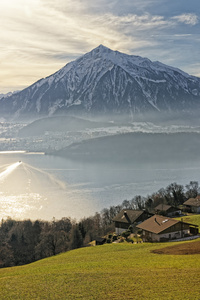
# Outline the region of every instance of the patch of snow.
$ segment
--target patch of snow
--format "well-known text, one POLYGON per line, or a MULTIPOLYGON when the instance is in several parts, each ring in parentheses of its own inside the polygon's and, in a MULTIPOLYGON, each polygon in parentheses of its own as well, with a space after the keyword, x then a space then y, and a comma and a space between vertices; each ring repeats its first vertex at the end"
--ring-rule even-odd
POLYGON ((61 107, 65 105, 60 105, 60 103, 64 100, 62 99, 57 99, 52 106, 49 107, 48 111, 49 115, 48 113, 49 116, 53 115, 56 110, 61 107))
POLYGON ((167 81, 165 79, 161 80, 154 80, 150 78, 140 76, 140 78, 144 79, 151 82, 158 83, 166 83, 167 81))
POLYGON ((9 92, 5 94, 1 93, 3 94, 0 94, 0 99, 5 98, 7 98, 13 95, 18 93, 19 92, 21 91, 12 91, 14 92, 9 92))
POLYGON ((77 100, 72 104, 75 105, 81 105, 82 103, 82 101, 81 100, 77 100))
POLYGON ((193 89, 192 92, 193 95, 198 96, 198 90, 197 89, 193 89))
POLYGON ((67 101, 67 107, 76 106, 77 105, 81 105, 82 103, 83 102, 79 99, 78 99, 73 102, 67 101))
POLYGON ((161 111, 160 110, 152 100, 148 100, 148 101, 157 111, 161 111))
POLYGON ((190 76, 189 74, 177 68, 170 66, 164 64, 158 61, 156 61, 152 63, 152 66, 154 70, 163 71, 167 72, 171 71, 175 72, 174 71, 179 73, 183 75, 184 77, 189 78, 190 76))

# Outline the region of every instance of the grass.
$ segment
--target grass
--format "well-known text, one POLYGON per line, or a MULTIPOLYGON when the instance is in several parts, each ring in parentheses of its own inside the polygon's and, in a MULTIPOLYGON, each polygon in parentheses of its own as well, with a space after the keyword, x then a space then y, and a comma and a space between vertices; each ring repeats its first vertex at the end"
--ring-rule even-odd
POLYGON ((32 299, 118 299, 199 299, 200 258, 199 254, 193 255, 162 255, 151 253, 152 250, 161 248, 177 243, 151 244, 133 244, 123 243, 121 244, 109 244, 101 246, 78 249, 30 264, 25 266, 0 269, 0 299, 32 299))
POLYGON ((183 221, 189 223, 194 224, 199 226, 199 230, 200 228, 200 214, 187 214, 189 215, 177 218, 175 219, 179 220, 183 219, 183 221))

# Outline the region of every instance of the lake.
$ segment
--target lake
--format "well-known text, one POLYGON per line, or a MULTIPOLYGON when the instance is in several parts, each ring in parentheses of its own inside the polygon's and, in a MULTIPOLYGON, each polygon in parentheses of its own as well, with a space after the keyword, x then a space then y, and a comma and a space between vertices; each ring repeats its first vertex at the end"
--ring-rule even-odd
POLYGON ((26 219, 24 218, 51 220, 54 216, 57 220, 63 217, 70 217, 78 219, 92 215, 107 207, 120 204, 126 199, 130 200, 136 195, 146 196, 173 182, 184 185, 188 184, 191 180, 198 181, 200 172, 200 162, 186 162, 174 164, 165 163, 157 165, 153 164, 143 165, 140 163, 125 165, 93 164, 70 161, 63 158, 45 155, 41 153, 28 153, 23 152, 0 152, 0 218, 5 218, 8 216, 18 219, 26 219))

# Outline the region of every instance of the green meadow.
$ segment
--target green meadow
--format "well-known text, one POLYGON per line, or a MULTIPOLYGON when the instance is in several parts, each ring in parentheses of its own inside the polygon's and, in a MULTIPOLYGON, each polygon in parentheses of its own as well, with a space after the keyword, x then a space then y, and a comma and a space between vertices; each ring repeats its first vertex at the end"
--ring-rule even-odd
POLYGON ((199 226, 199 232, 200 230, 200 214, 188 214, 188 215, 181 217, 175 219, 179 220, 183 219, 183 221, 188 223, 195 224, 199 226))
POLYGON ((0 299, 62 299, 160 299, 200 299, 200 255, 164 255, 151 253, 151 250, 158 249, 177 244, 173 242, 174 243, 150 244, 152 243, 134 244, 123 243, 119 244, 107 244, 102 246, 83 248, 75 250, 33 263, 25 266, 0 269, 0 299))

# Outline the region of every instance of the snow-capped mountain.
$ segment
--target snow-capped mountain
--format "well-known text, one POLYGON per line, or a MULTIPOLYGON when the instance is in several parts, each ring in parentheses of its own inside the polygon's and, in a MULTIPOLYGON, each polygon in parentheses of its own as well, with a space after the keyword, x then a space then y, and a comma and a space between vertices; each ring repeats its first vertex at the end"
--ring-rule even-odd
POLYGON ((5 94, 1 93, 3 94, 0 94, 0 100, 1 98, 5 98, 9 97, 14 94, 19 92, 20 91, 15 91, 13 92, 9 92, 5 94))
POLYGON ((200 78, 192 76, 176 68, 171 67, 158 62, 153 62, 146 58, 125 54, 111 50, 101 45, 76 60, 69 63, 57 72, 50 76, 40 80, 29 87, 16 94, 0 99, 0 114, 6 116, 13 116, 18 117, 30 115, 37 116, 47 116, 66 113, 75 114, 88 114, 92 115, 99 114, 126 114, 133 115, 138 113, 151 112, 156 112, 160 113, 164 111, 173 112, 186 112, 200 108, 200 78))

